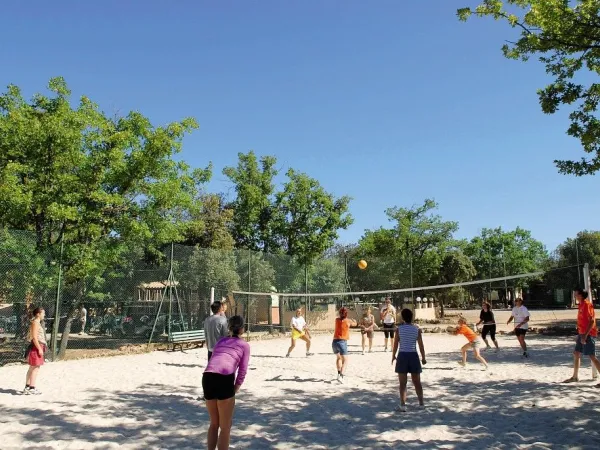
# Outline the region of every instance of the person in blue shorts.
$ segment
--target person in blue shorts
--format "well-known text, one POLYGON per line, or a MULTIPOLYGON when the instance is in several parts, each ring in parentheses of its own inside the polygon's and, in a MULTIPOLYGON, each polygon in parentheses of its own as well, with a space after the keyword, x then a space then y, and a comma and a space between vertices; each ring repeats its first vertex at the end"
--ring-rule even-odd
POLYGON ((347 308, 343 307, 339 310, 339 317, 335 319, 335 329, 332 344, 332 348, 333 352, 336 356, 336 366, 338 374, 337 380, 342 384, 344 377, 344 373, 347 365, 348 357, 348 351, 347 344, 350 334, 349 330, 351 326, 356 326, 356 322, 348 318, 348 312, 347 308))
POLYGON ((397 408, 397 411, 406 412, 407 386, 407 379, 409 372, 416 391, 420 407, 424 407, 423 392, 420 376, 422 369, 421 363, 426 365, 425 351, 421 331, 416 325, 412 324, 413 316, 413 311, 404 308, 401 312, 402 324, 398 326, 394 339, 393 348, 392 364, 396 361, 395 371, 398 375, 399 380, 400 404, 397 408), (417 351, 417 342, 421 355, 421 360, 417 351))

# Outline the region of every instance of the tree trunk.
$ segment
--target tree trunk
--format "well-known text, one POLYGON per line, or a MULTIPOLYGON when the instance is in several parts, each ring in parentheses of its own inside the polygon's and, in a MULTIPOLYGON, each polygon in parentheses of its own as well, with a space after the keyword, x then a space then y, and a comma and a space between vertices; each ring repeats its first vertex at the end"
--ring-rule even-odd
POLYGON ((62 333, 60 342, 59 351, 57 355, 57 360, 61 360, 65 357, 69 338, 71 326, 74 320, 76 315, 75 313, 77 308, 75 303, 70 305, 65 326, 62 333))

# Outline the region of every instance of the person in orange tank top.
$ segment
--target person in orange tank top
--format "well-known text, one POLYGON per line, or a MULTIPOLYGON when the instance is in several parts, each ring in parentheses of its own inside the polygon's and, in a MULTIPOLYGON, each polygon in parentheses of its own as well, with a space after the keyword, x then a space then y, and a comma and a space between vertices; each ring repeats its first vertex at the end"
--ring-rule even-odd
MULTIPOLYGON (((563 382, 570 383, 579 381, 578 377, 578 373, 580 365, 581 355, 588 356, 595 367, 600 371, 600 362, 596 356, 596 350, 595 346, 598 333, 596 322, 594 306, 590 299, 587 291, 578 288, 575 293, 579 306, 577 320, 577 328, 578 334, 574 351, 574 367, 573 376, 563 382)), ((599 383, 596 387, 600 387, 599 383)))
POLYGON ((347 318, 348 314, 347 308, 343 307, 339 310, 339 317, 335 319, 335 328, 332 345, 333 352, 336 356, 336 366, 338 374, 337 380, 342 384, 344 377, 344 373, 347 365, 348 357, 348 353, 347 342, 349 338, 350 332, 349 330, 351 326, 356 326, 356 322, 347 318))
POLYGON ((465 319, 461 317, 458 321, 458 326, 455 331, 455 334, 461 334, 465 336, 469 342, 462 347, 461 346, 462 359, 459 363, 462 367, 466 366, 467 352, 470 348, 472 349, 475 357, 478 360, 484 365, 487 370, 488 366, 486 361, 480 354, 479 348, 481 347, 481 342, 478 336, 472 329, 468 327, 465 319))

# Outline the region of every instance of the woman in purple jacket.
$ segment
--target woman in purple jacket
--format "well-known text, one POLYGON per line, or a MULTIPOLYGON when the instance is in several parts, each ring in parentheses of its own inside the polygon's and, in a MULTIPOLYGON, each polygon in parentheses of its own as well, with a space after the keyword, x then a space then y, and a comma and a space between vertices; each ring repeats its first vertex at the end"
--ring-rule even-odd
POLYGON ((218 341, 213 350, 211 358, 203 374, 202 383, 206 404, 210 419, 207 441, 207 449, 214 450, 218 445, 218 450, 229 449, 230 434, 235 403, 235 395, 239 390, 245 378, 247 372, 250 354, 250 348, 248 343, 239 337, 244 333, 244 322, 242 317, 234 316, 229 319, 229 328, 231 335, 218 341))

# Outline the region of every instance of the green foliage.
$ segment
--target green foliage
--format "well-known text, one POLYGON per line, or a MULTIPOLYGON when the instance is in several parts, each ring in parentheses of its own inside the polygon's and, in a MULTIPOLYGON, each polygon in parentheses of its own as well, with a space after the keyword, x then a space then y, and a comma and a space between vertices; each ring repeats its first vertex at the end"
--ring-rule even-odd
MULTIPOLYGON (((591 286, 596 287, 600 285, 600 231, 586 231, 578 232, 576 239, 568 239, 558 247, 555 263, 557 267, 565 267, 588 263, 590 270, 591 286)), ((564 285, 572 288, 579 287, 583 287, 580 281, 576 271, 562 271, 558 270, 558 275, 562 275, 563 278, 567 277, 568 279, 562 281, 564 285)))
POLYGON ((270 292, 275 283, 275 270, 271 262, 267 260, 265 254, 248 250, 236 250, 237 256, 237 269, 240 279, 240 286, 243 290, 247 290, 257 292, 270 292))
POLYGON ((185 287, 193 289, 197 289, 201 296, 205 298, 209 297, 211 287, 214 287, 221 292, 228 292, 239 289, 240 285, 240 277, 237 271, 237 265, 235 253, 231 251, 223 251, 211 248, 205 249, 196 247, 193 251, 186 263, 179 269, 181 279, 185 281, 185 287))
POLYGON ((593 82, 587 84, 583 81, 590 78, 584 75, 590 74, 597 75, 600 71, 600 0, 580 0, 571 2, 563 0, 485 0, 475 8, 461 8, 456 12, 460 20, 465 22, 470 16, 491 17, 497 20, 505 20, 512 27, 517 29, 521 36, 514 42, 503 46, 503 53, 507 58, 525 60, 537 55, 554 81, 538 91, 540 104, 544 113, 553 114, 563 106, 573 106, 567 133, 580 141, 585 152, 592 156, 576 161, 555 161, 561 173, 578 175, 592 174, 600 170, 600 120, 595 116, 600 98, 600 84, 593 82))
POLYGON ((234 248, 234 239, 230 232, 230 228, 233 223, 233 219, 234 211, 230 208, 226 208, 222 196, 215 194, 202 194, 196 201, 195 207, 190 210, 189 216, 183 225, 184 229, 184 238, 181 243, 188 245, 196 245, 203 248, 212 248, 226 250, 230 250, 234 248))
POLYGON ((275 168, 276 158, 271 156, 262 156, 259 161, 252 150, 246 154, 239 153, 237 168, 227 167, 222 171, 234 184, 237 198, 229 205, 233 212, 232 233, 237 247, 258 251, 272 252, 277 250, 278 246, 274 237, 273 224, 273 212, 272 197, 275 191, 273 179, 279 172, 275 168))
POLYGON ((336 198, 322 187, 318 181, 306 175, 290 169, 287 173, 288 180, 284 185, 282 191, 276 194, 275 211, 275 228, 281 246, 288 255, 296 257, 301 264, 308 264, 324 254, 335 242, 338 237, 338 230, 345 229, 352 224, 353 220, 348 210, 350 198, 346 196, 336 198))
POLYGON ((58 273, 58 266, 55 261, 45 258, 43 253, 37 252, 34 236, 30 233, 26 232, 10 231, 0 228, 0 302, 21 303, 25 304, 28 298, 37 303, 55 293, 58 273))
POLYGON ((542 270, 548 258, 547 252, 543 244, 532 237, 531 232, 518 227, 512 231, 505 231, 500 227, 493 229, 484 228, 479 236, 473 238, 465 248, 465 252, 471 260, 477 272, 477 277, 481 279, 500 277, 507 275, 522 274, 542 270))
POLYGON ((131 240, 145 245, 149 252, 158 252, 163 244, 180 238, 182 220, 191 208, 199 186, 210 178, 210 169, 192 171, 185 163, 172 159, 180 151, 183 136, 198 126, 192 118, 155 128, 146 117, 135 111, 122 118, 107 118, 87 97, 82 97, 76 109, 71 106, 69 89, 62 77, 50 80, 49 87, 54 96, 35 95, 31 102, 25 102, 17 86, 10 86, 0 99, 0 225, 36 232, 37 249, 55 251, 57 244, 64 239, 66 251, 64 257, 67 284, 73 284, 99 272, 118 261, 122 241, 131 240))
MULTIPOLYGON (((372 231, 366 231, 359 243, 360 253, 368 259, 372 268, 377 257, 378 266, 388 281, 386 286, 380 284, 381 287, 411 287, 411 271, 410 267, 412 262, 412 286, 419 286, 427 285, 432 281, 437 281, 442 260, 446 252, 452 249, 456 243, 452 236, 458 230, 458 223, 451 221, 445 221, 438 215, 432 213, 439 207, 434 200, 426 199, 422 205, 415 205, 410 208, 391 208, 386 211, 387 216, 394 225, 389 229, 382 228, 372 231)), ((377 280, 378 284, 385 280, 377 280)))

